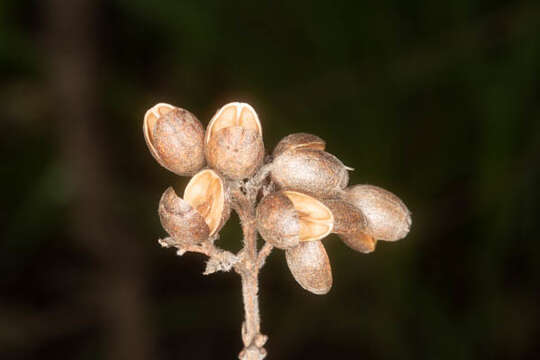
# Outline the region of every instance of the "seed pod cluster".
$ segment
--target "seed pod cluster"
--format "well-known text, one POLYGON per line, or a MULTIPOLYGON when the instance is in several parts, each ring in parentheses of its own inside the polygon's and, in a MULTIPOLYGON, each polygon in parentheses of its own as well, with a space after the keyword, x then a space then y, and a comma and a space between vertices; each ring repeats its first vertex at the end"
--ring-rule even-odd
POLYGON ((180 176, 193 176, 185 190, 183 198, 177 196, 172 188, 167 189, 160 200, 158 212, 164 228, 178 244, 198 244, 215 237, 230 215, 230 205, 227 179, 237 180, 249 177, 261 166, 264 156, 264 146, 262 140, 262 129, 258 116, 253 108, 248 104, 235 102, 223 106, 210 121, 206 131, 199 120, 190 111, 165 103, 159 103, 150 108, 145 114, 143 122, 143 135, 151 154, 162 166, 180 176), (210 168, 201 171, 207 162, 210 168))
POLYGON ((361 253, 370 253, 374 251, 378 240, 395 241, 408 235, 411 224, 410 212, 399 198, 386 190, 370 185, 354 185, 347 187, 349 181, 348 168, 335 156, 326 151, 326 142, 318 136, 306 133, 296 133, 285 137, 277 144, 267 165, 257 173, 263 162, 265 153, 260 120, 254 109, 249 104, 234 102, 225 105, 216 112, 205 130, 197 118, 188 111, 165 103, 159 103, 147 111, 144 118, 143 133, 150 152, 161 165, 179 175, 193 175, 180 198, 171 187, 163 193, 158 210, 162 226, 179 246, 200 244, 215 238, 230 216, 231 203, 229 186, 248 186, 252 180, 269 173, 264 190, 250 198, 256 203, 254 223, 262 238, 274 247, 285 251, 286 261, 293 277, 303 289, 318 295, 329 293, 332 285, 332 273, 330 261, 323 242, 332 232, 350 248, 361 253))

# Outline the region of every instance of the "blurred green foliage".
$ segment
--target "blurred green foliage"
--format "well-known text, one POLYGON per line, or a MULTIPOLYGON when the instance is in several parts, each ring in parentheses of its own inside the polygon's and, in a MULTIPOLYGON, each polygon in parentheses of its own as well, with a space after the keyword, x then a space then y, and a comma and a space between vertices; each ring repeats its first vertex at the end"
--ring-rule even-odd
MULTIPOLYGON (((334 273, 334 288, 326 297, 311 296, 294 283, 280 251, 274 251, 262 272, 261 304, 263 332, 269 334, 269 359, 361 358, 366 359, 535 359, 539 351, 539 325, 540 243, 537 236, 540 172, 540 7, 536 1, 464 1, 292 2, 137 0, 96 1, 91 39, 94 58, 95 145, 105 155, 109 194, 103 210, 129 223, 131 236, 107 239, 137 251, 137 271, 124 276, 140 281, 141 306, 133 313, 145 320, 136 323, 151 349, 140 359, 188 359, 233 358, 239 349, 242 313, 239 281, 233 273, 202 277, 203 258, 195 254, 177 258, 172 250, 159 249, 156 239, 163 235, 155 210, 161 193, 170 183, 181 189, 187 183, 158 166, 147 151, 141 132, 143 112, 157 102, 168 102, 191 110, 206 124, 215 110, 228 101, 239 100, 251 103, 261 116, 267 150, 271 150, 280 138, 292 132, 310 132, 325 138, 329 150, 354 169, 350 182, 377 184, 399 195, 413 212, 413 227, 407 239, 397 243, 381 243, 372 255, 355 254, 332 236, 326 242, 334 273)), ((64 105, 51 97, 51 39, 45 41, 49 15, 56 2, 4 0, 0 5, 1 184, 4 188, 0 221, 0 358, 5 359, 93 359, 112 358, 106 333, 116 326, 98 315, 97 298, 108 299, 107 287, 122 269, 123 257, 118 250, 112 267, 102 267, 69 230, 78 215, 72 208, 79 192, 65 163, 63 139, 73 135, 57 124, 64 105), (103 293, 87 283, 103 285, 103 293)), ((239 249, 240 234, 237 221, 230 221, 219 240, 224 247, 239 249)))

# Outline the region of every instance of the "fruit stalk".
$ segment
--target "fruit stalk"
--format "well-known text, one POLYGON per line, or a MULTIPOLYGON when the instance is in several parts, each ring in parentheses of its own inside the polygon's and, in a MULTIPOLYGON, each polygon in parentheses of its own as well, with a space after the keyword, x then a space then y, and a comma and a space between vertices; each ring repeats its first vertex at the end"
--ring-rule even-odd
POLYGON ((266 354, 264 347, 267 337, 260 333, 260 317, 258 299, 258 277, 260 268, 264 261, 271 251, 271 247, 264 247, 259 252, 257 248, 257 235, 255 211, 255 203, 256 197, 251 195, 256 193, 260 190, 261 182, 257 183, 245 184, 243 190, 240 182, 236 182, 231 187, 232 204, 240 219, 242 229, 244 246, 240 256, 241 260, 235 265, 235 270, 241 277, 242 290, 245 318, 242 327, 242 339, 244 344, 244 348, 239 355, 239 360, 260 360, 265 358, 266 354))

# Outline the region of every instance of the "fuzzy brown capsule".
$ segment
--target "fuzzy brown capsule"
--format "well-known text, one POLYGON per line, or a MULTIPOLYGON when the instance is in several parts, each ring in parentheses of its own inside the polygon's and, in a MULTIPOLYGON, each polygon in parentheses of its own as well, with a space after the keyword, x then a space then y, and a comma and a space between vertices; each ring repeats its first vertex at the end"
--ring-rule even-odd
POLYGON ((248 104, 235 102, 225 105, 214 115, 207 128, 205 138, 205 153, 208 164, 229 178, 237 180, 246 178, 254 174, 255 172, 262 164, 264 156, 264 146, 262 138, 262 128, 258 117, 254 109, 248 104))
POLYGON ((306 192, 322 197, 333 197, 347 186, 349 177, 347 169, 341 161, 334 156, 324 151, 307 148, 298 148, 285 151, 275 158, 272 165, 271 176, 273 181, 281 187, 284 188, 306 192))
POLYGON ((299 243, 319 240, 327 236, 332 231, 334 220, 332 213, 325 205, 313 197, 296 191, 280 191, 266 196, 262 199, 257 208, 256 212, 257 228, 263 238, 268 242, 274 246, 281 249, 288 249, 299 245, 299 243))
POLYGON ((171 236, 174 240, 183 245, 203 243, 209 236, 209 228, 201 214, 188 203, 177 195, 172 187, 169 187, 163 194, 160 201, 158 211, 161 223, 163 227, 171 236))
POLYGON ((280 140, 276 146, 272 154, 274 158, 278 156, 284 152, 288 150, 303 148, 306 148, 318 150, 324 150, 326 145, 325 141, 318 136, 306 133, 295 133, 287 136, 280 140))
POLYGON ((337 199, 323 201, 324 203, 332 212, 335 218, 333 233, 337 234, 340 239, 348 246, 354 250, 363 253, 369 253, 375 251, 376 241, 372 236, 368 234, 369 229, 367 219, 361 211, 353 205, 345 201, 337 199))
POLYGON ((331 267, 329 259, 323 244, 320 241, 302 242, 296 247, 286 250, 286 260, 289 268, 294 278, 302 288, 314 294, 321 295, 327 294, 331 289, 333 280, 331 267))
POLYGON ((224 183, 217 173, 210 169, 206 169, 196 174, 190 181, 185 190, 183 199, 177 196, 172 187, 167 188, 161 199, 158 210, 162 226, 173 238, 181 244, 196 244, 204 241, 219 231, 230 215, 230 208, 224 183))
POLYGON ((204 130, 200 122, 193 114, 186 110, 163 103, 159 103, 147 111, 144 117, 143 128, 144 137, 148 147, 152 155, 162 166, 178 175, 183 176, 192 175, 202 168, 205 162, 203 147, 204 134, 204 130))
POLYGON ((355 185, 346 189, 344 195, 345 199, 361 210, 368 220, 370 235, 379 240, 394 241, 400 240, 408 234, 412 222, 409 210, 401 200, 395 195, 388 191, 376 186, 368 185, 355 185))

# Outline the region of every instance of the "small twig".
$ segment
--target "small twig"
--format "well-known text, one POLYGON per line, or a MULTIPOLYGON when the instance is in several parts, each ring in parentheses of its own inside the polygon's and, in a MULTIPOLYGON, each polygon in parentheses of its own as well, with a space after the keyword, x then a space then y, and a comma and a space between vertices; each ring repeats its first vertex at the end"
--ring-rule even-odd
POLYGON ((269 163, 262 166, 257 172, 245 185, 246 192, 248 200, 253 203, 256 199, 257 194, 263 184, 265 179, 267 178, 270 173, 273 165, 269 163))
POLYGON ((181 256, 188 252, 200 253, 209 257, 206 268, 203 274, 206 275, 214 273, 218 271, 229 271, 239 260, 236 255, 228 251, 221 249, 213 244, 213 242, 205 242, 201 244, 193 244, 185 245, 180 243, 171 237, 166 237, 168 238, 159 239, 158 242, 161 246, 166 248, 171 247, 177 247, 177 255, 181 256))
MULTIPOLYGON (((253 177, 259 179, 256 181, 250 181, 243 186, 244 192, 242 190, 242 184, 239 182, 231 183, 229 188, 232 199, 232 204, 233 208, 237 213, 240 219, 242 228, 244 246, 237 257, 242 259, 235 264, 235 270, 240 274, 242 282, 242 289, 245 317, 242 327, 242 336, 244 348, 239 355, 239 359, 244 360, 260 360, 264 359, 266 355, 266 351, 263 346, 267 338, 265 335, 260 334, 260 318, 258 300, 258 291, 259 257, 261 254, 257 250, 257 234, 255 216, 255 206, 257 195, 268 173, 267 166, 265 170, 261 170, 253 177)), ((266 258, 270 250, 268 246, 264 246, 261 250, 263 257, 266 258)))
POLYGON ((263 267, 266 259, 270 254, 273 248, 273 246, 269 243, 265 242, 265 243, 261 249, 258 254, 257 261, 257 268, 259 269, 263 267))

